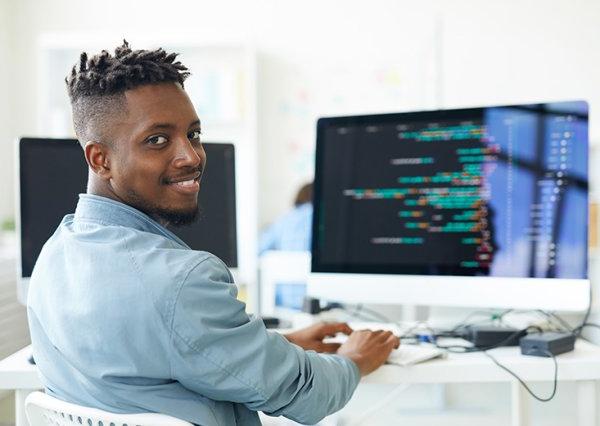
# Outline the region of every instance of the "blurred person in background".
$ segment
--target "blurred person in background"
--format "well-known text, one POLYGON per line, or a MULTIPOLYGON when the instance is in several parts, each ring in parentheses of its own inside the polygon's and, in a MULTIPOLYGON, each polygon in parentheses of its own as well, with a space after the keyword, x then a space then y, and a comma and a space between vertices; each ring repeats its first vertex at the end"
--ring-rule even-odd
POLYGON ((310 251, 311 247, 313 206, 312 202, 313 198, 313 182, 305 183, 299 190, 294 201, 294 208, 281 216, 264 231, 261 235, 259 243, 259 255, 270 250, 295 251, 310 251))

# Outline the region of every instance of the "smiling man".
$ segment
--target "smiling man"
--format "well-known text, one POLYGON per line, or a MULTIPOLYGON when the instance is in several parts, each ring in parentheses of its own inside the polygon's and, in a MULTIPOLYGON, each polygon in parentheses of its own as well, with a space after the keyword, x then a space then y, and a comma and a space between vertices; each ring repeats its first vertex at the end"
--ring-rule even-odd
POLYGON ((34 268, 29 291, 28 312, 34 355, 47 392, 63 400, 119 413, 160 412, 203 425, 259 424, 257 410, 311 424, 344 406, 362 376, 381 366, 399 339, 387 332, 353 332, 346 324, 322 324, 284 336, 266 330, 262 322, 245 314, 245 305, 237 300, 237 290, 227 267, 212 254, 192 250, 166 228, 192 222, 197 214, 201 179, 207 160, 200 138, 200 121, 183 87, 188 69, 163 50, 131 50, 126 42, 111 54, 105 50, 89 60, 85 52, 67 80, 76 134, 83 147, 89 170, 87 194, 81 194, 75 213, 66 216, 43 249, 34 268), (351 335, 344 345, 324 344, 323 338, 340 332, 351 335))

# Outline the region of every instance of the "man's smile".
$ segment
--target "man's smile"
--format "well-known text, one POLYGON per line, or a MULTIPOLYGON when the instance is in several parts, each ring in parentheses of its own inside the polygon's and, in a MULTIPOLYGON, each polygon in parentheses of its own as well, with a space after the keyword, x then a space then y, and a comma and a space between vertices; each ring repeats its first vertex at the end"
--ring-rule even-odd
POLYGON ((189 175, 188 175, 170 179, 167 180, 167 185, 171 188, 178 192, 185 194, 193 194, 198 193, 200 187, 199 182, 202 175, 202 171, 198 171, 194 173, 189 175))
POLYGON ((199 170, 194 173, 189 174, 180 176, 178 177, 166 179, 166 183, 169 184, 179 183, 193 181, 199 181, 199 180, 202 175, 202 172, 203 171, 199 170))

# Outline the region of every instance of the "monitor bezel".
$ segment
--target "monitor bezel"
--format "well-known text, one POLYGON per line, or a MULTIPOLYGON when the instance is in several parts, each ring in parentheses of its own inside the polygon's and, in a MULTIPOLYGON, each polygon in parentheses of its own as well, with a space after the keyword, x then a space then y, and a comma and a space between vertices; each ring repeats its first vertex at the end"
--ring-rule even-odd
POLYGON ((581 312, 587 310, 591 302, 590 283, 589 279, 515 278, 468 276, 356 274, 346 273, 325 273, 311 272, 307 282, 307 295, 328 301, 358 304, 382 304, 420 306, 437 306, 473 308, 477 307, 488 308, 561 311, 566 312, 581 312))
POLYGON ((21 140, 25 138, 16 138, 14 141, 14 146, 15 184, 14 199, 15 213, 16 255, 16 281, 17 299, 21 304, 26 305, 30 278, 22 276, 22 249, 21 226, 21 204, 20 165, 21 140))

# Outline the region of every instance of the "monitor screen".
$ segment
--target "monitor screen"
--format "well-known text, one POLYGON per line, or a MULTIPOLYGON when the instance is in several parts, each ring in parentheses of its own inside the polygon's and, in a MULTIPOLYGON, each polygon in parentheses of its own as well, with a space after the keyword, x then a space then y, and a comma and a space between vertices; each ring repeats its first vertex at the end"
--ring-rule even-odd
MULTIPOLYGON (((50 139, 22 138, 19 145, 20 207, 21 274, 22 278, 30 277, 35 263, 43 245, 55 230, 64 216, 75 211, 78 195, 86 191, 88 168, 79 143, 73 139, 50 139)), ((193 249, 208 251, 219 257, 230 267, 237 267, 237 255, 234 146, 230 144, 203 143, 207 156, 207 166, 203 175, 199 197, 200 213, 199 218, 194 224, 172 230, 193 249)))
POLYGON ((193 249, 207 251, 222 259, 227 266, 233 268, 238 267, 237 248, 235 176, 235 153, 233 144, 209 143, 203 143, 207 159, 206 167, 203 173, 199 195, 199 201, 200 211, 198 219, 193 224, 170 229, 193 249))
POLYGON ((318 121, 313 226, 312 271, 331 273, 433 275, 587 279, 588 227, 588 108, 584 101, 541 104, 345 117, 323 118, 318 121))

